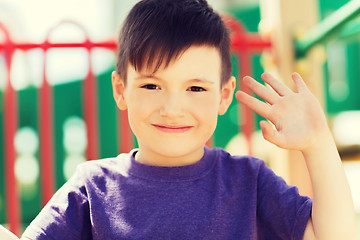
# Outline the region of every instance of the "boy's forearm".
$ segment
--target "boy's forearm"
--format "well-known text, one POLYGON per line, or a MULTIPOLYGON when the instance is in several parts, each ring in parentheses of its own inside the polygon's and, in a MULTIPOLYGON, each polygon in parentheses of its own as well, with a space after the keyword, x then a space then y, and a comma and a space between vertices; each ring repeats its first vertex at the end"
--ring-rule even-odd
POLYGON ((350 190, 335 143, 329 131, 323 135, 317 144, 302 152, 306 162, 310 176, 313 188, 313 199, 312 220, 314 232, 317 239, 355 239, 356 230, 355 223, 355 213, 350 190))

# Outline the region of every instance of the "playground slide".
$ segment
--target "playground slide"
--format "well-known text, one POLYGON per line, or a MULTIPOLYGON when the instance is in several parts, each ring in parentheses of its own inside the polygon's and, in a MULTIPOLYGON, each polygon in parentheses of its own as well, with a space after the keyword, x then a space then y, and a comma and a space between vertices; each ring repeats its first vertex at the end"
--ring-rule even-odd
POLYGON ((19 240, 19 238, 8 230, 1 225, 0 226, 0 239, 3 240, 19 240))

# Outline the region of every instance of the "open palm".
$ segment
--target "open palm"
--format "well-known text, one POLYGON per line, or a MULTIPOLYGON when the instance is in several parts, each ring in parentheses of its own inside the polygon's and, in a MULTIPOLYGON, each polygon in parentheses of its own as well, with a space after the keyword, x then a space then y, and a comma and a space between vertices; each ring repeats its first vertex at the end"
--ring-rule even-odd
POLYGON ((260 124, 264 138, 270 142, 282 148, 297 150, 304 150, 316 143, 317 139, 324 133, 328 132, 327 122, 321 106, 313 94, 309 90, 300 75, 296 73, 292 74, 292 78, 297 88, 296 92, 293 91, 284 84, 269 74, 263 73, 262 78, 272 89, 265 86, 248 76, 243 79, 243 83, 247 85, 253 92, 266 102, 261 101, 239 90, 235 96, 241 102, 271 122, 272 124, 266 121, 261 121, 260 124))

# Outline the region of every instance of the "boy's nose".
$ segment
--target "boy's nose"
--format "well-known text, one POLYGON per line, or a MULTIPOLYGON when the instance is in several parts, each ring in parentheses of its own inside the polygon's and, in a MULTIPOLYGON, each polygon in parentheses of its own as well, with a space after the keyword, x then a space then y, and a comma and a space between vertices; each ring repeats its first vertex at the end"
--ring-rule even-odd
POLYGON ((174 94, 170 94, 165 98, 163 100, 162 106, 160 110, 160 115, 164 117, 180 117, 184 115, 184 111, 183 100, 180 96, 174 94))

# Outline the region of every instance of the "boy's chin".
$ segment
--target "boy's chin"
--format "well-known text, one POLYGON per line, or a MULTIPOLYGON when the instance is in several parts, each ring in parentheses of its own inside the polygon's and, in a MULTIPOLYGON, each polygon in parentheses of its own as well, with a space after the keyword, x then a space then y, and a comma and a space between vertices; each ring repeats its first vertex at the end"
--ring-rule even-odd
MULTIPOLYGON (((153 151, 153 155, 154 159, 144 159, 147 163, 151 165, 166 166, 172 167, 173 166, 182 166, 189 165, 193 164, 197 162, 203 157, 204 153, 204 148, 205 144, 198 147, 189 149, 189 146, 181 146, 181 144, 173 145, 165 144, 168 146, 162 146, 153 151)), ((142 157, 147 158, 147 155, 142 157)), ((141 147, 140 150, 141 152, 141 147)))

